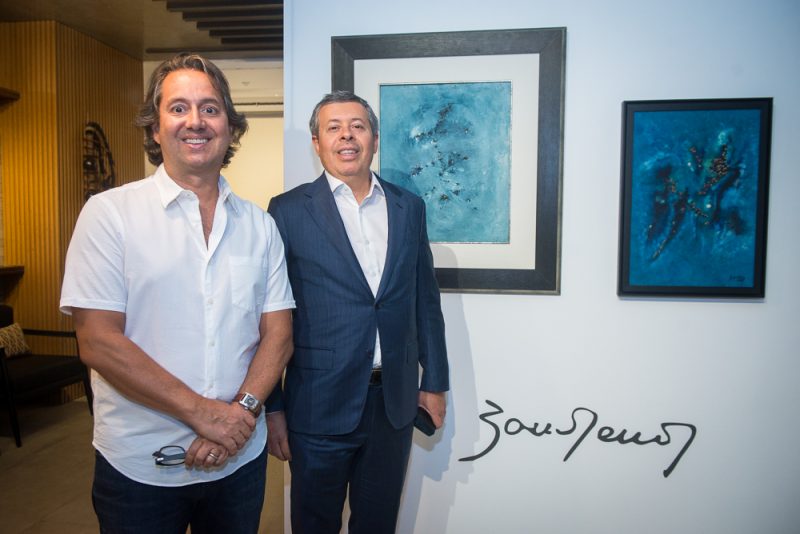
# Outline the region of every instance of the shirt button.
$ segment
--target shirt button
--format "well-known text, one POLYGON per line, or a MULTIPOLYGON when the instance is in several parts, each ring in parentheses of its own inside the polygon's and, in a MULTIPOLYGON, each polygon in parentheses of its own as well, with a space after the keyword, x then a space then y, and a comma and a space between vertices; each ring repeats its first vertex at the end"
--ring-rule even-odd
POLYGON ((213 340, 211 341, 210 341, 209 345, 210 347, 214 347, 215 345, 215 341, 213 340))

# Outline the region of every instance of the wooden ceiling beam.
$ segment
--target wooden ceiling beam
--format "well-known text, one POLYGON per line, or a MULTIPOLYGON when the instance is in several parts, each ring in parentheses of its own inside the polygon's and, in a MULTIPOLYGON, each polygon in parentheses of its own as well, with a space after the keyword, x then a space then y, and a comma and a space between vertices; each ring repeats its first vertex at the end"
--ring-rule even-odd
POLYGON ((223 11, 210 11, 184 12, 182 16, 185 21, 210 21, 217 20, 221 21, 232 20, 240 20, 244 19, 248 20, 255 19, 265 21, 283 20, 283 12, 278 13, 270 12, 266 10, 251 10, 243 11, 225 10, 223 11))
POLYGON ((279 27, 275 29, 262 29, 258 28, 250 29, 236 29, 214 30, 209 30, 209 35, 214 38, 237 37, 248 37, 267 38, 272 37, 283 38, 283 27, 279 27))
POLYGON ((264 8, 274 10, 283 9, 283 0, 170 0, 165 3, 169 11, 192 11, 222 9, 264 8))
POLYGON ((251 20, 241 20, 219 21, 201 21, 196 24, 198 29, 206 31, 214 30, 235 29, 272 29, 275 27, 276 21, 266 21, 262 19, 255 19, 251 20))
POLYGON ((281 58, 283 54, 283 47, 278 47, 266 45, 227 45, 229 46, 205 47, 174 47, 152 48, 146 48, 146 53, 159 55, 174 54, 190 50, 193 52, 201 54, 235 52, 258 52, 260 56, 281 58))
POLYGON ((235 37, 237 38, 222 38, 221 43, 226 46, 233 45, 231 46, 240 45, 257 45, 266 47, 266 49, 282 49, 283 45, 283 38, 275 39, 243 38, 235 37))

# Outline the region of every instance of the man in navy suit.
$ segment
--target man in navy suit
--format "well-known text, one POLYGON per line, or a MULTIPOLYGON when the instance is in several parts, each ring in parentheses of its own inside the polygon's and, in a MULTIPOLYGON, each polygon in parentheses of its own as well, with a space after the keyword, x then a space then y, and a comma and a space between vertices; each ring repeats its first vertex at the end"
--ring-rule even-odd
POLYGON ((377 177, 369 168, 378 147, 378 122, 367 101, 345 90, 326 95, 315 107, 310 123, 313 145, 325 170, 319 178, 272 199, 269 208, 284 241, 288 271, 297 307, 293 319, 295 352, 286 370, 283 392, 278 387, 268 402, 268 451, 279 459, 291 461, 291 519, 294 534, 339 532, 344 501, 349 492, 351 534, 394 533, 418 405, 428 412, 437 428, 443 424, 449 382, 443 319, 427 233, 425 207, 421 198, 377 177))

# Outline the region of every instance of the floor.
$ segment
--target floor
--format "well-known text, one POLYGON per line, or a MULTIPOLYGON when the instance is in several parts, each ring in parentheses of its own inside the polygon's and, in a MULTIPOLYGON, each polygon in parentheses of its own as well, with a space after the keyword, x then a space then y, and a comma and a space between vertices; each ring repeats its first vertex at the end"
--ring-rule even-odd
MULTIPOLYGON (((63 405, 47 406, 22 406, 19 411, 23 446, 19 449, 15 445, 5 407, 0 414, 0 534, 98 533, 98 524, 91 505, 90 493, 93 468, 93 449, 91 445, 92 421, 84 398, 63 405)), ((271 458, 268 467, 267 497, 261 520, 260 534, 283 533, 283 465, 271 458)))

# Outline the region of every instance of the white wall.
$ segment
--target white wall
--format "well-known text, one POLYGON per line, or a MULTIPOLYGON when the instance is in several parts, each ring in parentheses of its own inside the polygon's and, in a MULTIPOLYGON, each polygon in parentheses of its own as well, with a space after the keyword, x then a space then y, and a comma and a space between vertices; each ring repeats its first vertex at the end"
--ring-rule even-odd
MULTIPOLYGON (((788 533, 800 530, 800 457, 797 453, 800 361, 800 237, 800 150, 800 67, 800 5, 794 0, 625 1, 595 2, 577 0, 407 1, 393 4, 352 0, 345 5, 311 0, 294 0, 286 4, 285 111, 285 180, 287 189, 317 176, 320 169, 311 149, 306 122, 315 102, 330 89, 330 36, 491 29, 567 27, 562 243, 562 292, 561 296, 443 295, 453 385, 445 428, 433 441, 415 437, 398 533, 453 533, 788 533), (621 120, 622 100, 773 96, 774 100, 766 298, 761 301, 661 299, 621 299, 616 296, 621 120), (458 462, 488 447, 494 433, 477 415, 488 410, 487 399, 502 406, 506 416, 568 429, 573 409, 586 406, 598 414, 597 427, 567 462, 562 461, 575 436, 503 435, 493 451, 475 462, 458 462), (696 424, 698 436, 670 477, 661 476, 687 436, 675 430, 671 446, 603 444, 594 435, 603 424, 652 437, 666 421, 696 424)), ((588 411, 575 416, 583 429, 588 423, 588 411)))
POLYGON ((270 199, 284 190, 283 169, 283 119, 279 117, 248 117, 249 130, 241 140, 241 145, 231 162, 222 172, 231 185, 234 192, 243 198, 247 199, 266 209, 270 199))

